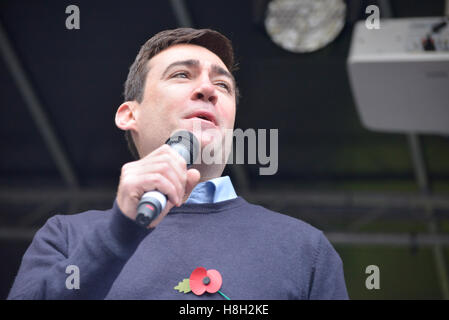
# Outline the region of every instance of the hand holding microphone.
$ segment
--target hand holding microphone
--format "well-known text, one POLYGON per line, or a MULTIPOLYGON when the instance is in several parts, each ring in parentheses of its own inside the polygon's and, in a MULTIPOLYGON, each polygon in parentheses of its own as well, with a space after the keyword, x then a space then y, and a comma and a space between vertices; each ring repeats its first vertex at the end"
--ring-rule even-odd
POLYGON ((180 206, 185 195, 189 195, 200 179, 200 172, 195 169, 188 169, 186 164, 192 164, 199 153, 199 143, 191 132, 183 130, 175 132, 166 143, 140 160, 125 164, 122 169, 117 196, 117 202, 119 207, 124 214, 141 225, 147 227, 155 227, 174 205, 180 206))

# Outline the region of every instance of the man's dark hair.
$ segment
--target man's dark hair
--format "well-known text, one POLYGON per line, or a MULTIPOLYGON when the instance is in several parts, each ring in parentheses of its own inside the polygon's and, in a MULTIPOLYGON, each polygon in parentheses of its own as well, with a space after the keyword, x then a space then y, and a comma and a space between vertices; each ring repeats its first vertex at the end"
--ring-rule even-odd
MULTIPOLYGON (((151 38, 143 45, 130 68, 124 88, 124 97, 125 101, 136 101, 141 104, 143 98, 146 78, 149 70, 147 62, 155 55, 173 45, 180 44, 194 44, 204 47, 217 55, 223 62, 231 73, 235 70, 233 49, 231 41, 219 32, 209 29, 177 28, 179 29, 167 30, 158 33, 151 38)), ((130 131, 128 129, 125 134, 129 149, 134 158, 139 159, 139 155, 130 131)), ((236 86, 235 90, 236 100, 239 94, 236 86)))

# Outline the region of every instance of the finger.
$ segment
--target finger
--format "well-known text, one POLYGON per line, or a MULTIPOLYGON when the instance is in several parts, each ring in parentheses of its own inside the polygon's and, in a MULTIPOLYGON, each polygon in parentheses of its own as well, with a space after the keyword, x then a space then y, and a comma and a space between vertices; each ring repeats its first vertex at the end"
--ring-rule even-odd
POLYGON ((167 196, 168 200, 174 204, 178 203, 180 200, 180 196, 175 185, 165 176, 159 173, 151 173, 146 175, 138 177, 136 184, 141 187, 142 195, 146 192, 156 190, 162 193, 167 196))
POLYGON ((160 174, 165 177, 175 186, 178 197, 178 202, 174 202, 177 204, 181 202, 183 198, 185 191, 185 186, 187 178, 187 173, 185 169, 184 172, 179 172, 172 167, 171 165, 166 162, 160 162, 162 163, 157 163, 153 165, 151 169, 152 171, 160 174))
POLYGON ((165 163, 169 164, 172 169, 175 170, 177 175, 181 178, 185 177, 186 173, 186 164, 184 160, 178 155, 176 156, 180 158, 180 159, 176 158, 174 154, 162 154, 151 160, 151 162, 143 164, 143 168, 149 168, 152 164, 165 163))
MULTIPOLYGON (((128 173, 138 175, 154 171, 154 165, 164 163, 169 165, 176 173, 181 180, 185 180, 186 176, 186 164, 184 159, 176 153, 167 152, 140 160, 137 162, 128 164, 128 173)), ((167 170, 170 168, 166 168, 167 170)))
POLYGON ((150 157, 148 158, 158 158, 156 157, 164 154, 168 154, 172 155, 175 160, 178 161, 181 166, 184 167, 187 165, 186 161, 176 150, 171 147, 165 144, 155 150, 147 156, 145 157, 146 159, 149 155, 150 157))
POLYGON ((185 193, 184 198, 187 199, 190 195, 192 191, 199 182, 201 177, 200 172, 196 169, 190 169, 188 170, 187 171, 187 179, 185 189, 185 193))

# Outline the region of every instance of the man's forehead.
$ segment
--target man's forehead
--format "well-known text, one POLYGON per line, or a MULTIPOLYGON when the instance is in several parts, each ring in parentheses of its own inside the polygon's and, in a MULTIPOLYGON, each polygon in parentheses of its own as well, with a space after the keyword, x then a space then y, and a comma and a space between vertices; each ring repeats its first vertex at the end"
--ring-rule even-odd
POLYGON ((228 70, 224 63, 216 54, 204 47, 192 44, 176 44, 165 49, 153 57, 148 61, 148 65, 150 69, 159 67, 163 68, 176 61, 183 60, 196 60, 203 64, 212 64, 218 65, 228 70))

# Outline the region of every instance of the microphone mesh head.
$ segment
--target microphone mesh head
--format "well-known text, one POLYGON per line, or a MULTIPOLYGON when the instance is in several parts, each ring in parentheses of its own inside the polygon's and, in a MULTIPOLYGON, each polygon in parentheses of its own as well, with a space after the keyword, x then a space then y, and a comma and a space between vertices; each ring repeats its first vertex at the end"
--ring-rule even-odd
POLYGON ((197 158, 199 154, 199 143, 197 139, 192 132, 185 130, 179 130, 174 132, 166 142, 170 146, 173 148, 185 159, 188 166, 192 165, 197 158))

